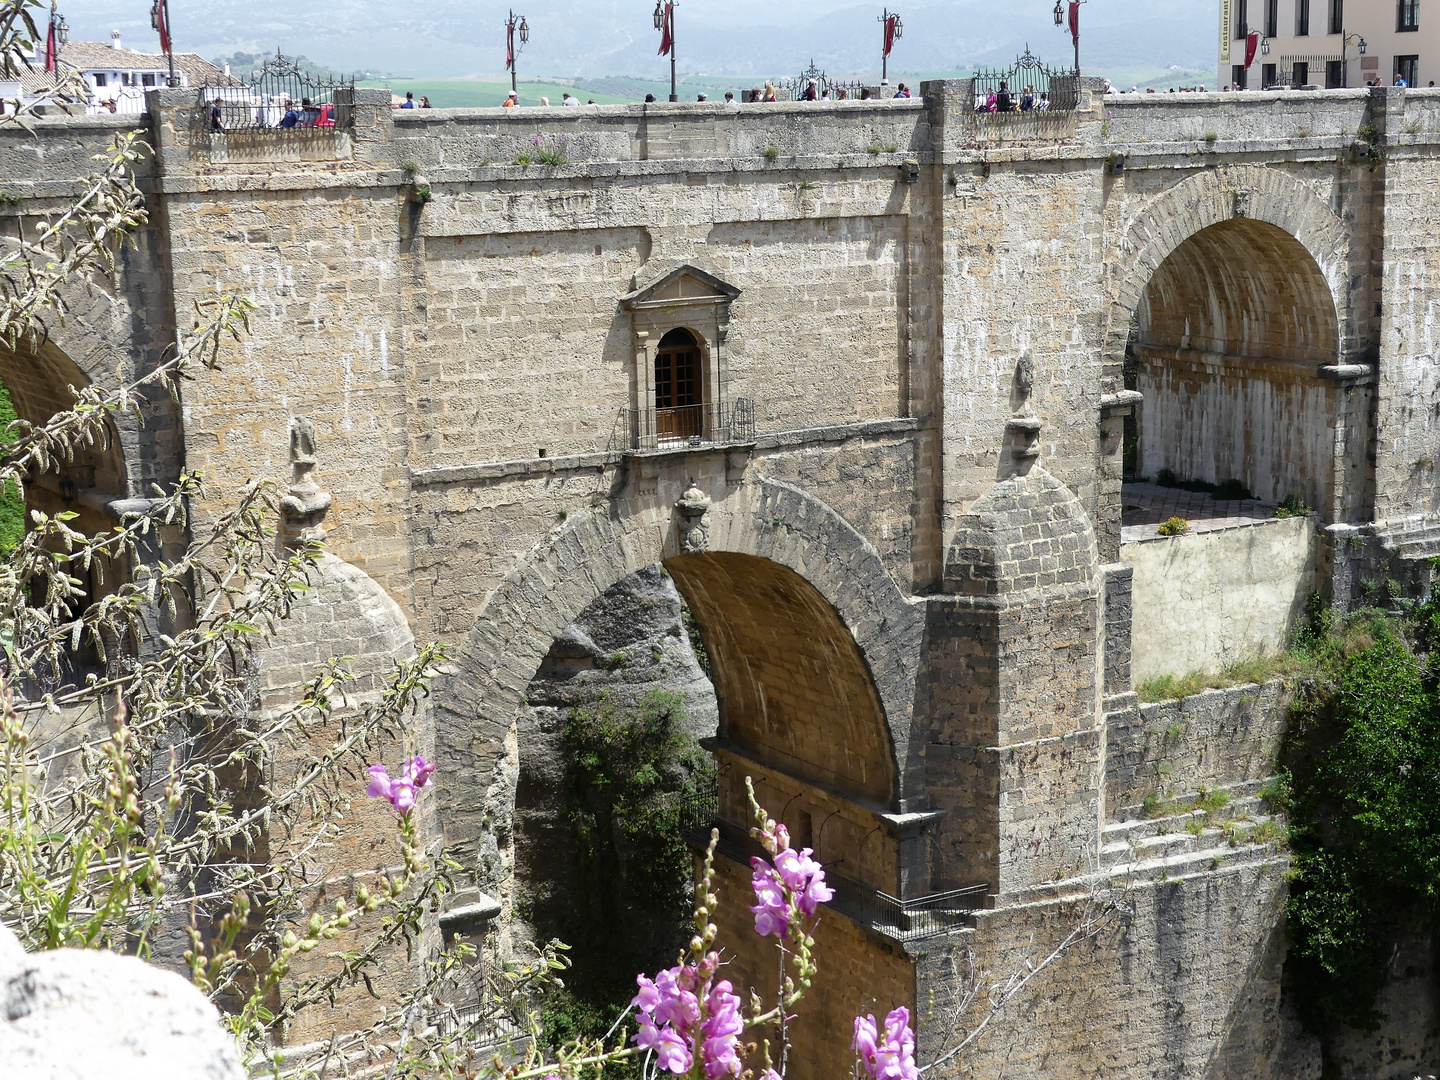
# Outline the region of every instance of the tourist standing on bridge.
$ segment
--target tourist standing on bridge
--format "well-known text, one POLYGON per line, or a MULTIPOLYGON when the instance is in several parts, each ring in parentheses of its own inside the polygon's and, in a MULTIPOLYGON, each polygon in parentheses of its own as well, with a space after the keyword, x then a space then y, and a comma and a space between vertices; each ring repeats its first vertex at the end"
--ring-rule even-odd
POLYGON ((819 99, 818 82, 815 78, 810 78, 802 95, 802 100, 809 101, 815 101, 819 99))
POLYGON ((416 105, 414 98, 413 92, 407 92, 404 102, 399 107, 402 109, 415 109, 416 105))
POLYGON ((517 107, 518 103, 517 96, 515 91, 511 91, 502 103, 502 108, 510 108, 517 107))

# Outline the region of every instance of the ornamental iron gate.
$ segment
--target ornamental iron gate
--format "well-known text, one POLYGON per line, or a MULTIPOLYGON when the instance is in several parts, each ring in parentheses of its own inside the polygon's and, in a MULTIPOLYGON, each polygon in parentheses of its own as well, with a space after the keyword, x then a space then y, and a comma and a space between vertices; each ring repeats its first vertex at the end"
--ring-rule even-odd
POLYGON ((1069 68, 1053 68, 1045 65, 1031 53, 1027 45, 1025 51, 1009 69, 977 69, 972 76, 973 93, 972 108, 977 112, 989 112, 989 98, 993 92, 997 99, 995 112, 1074 111, 1078 104, 1078 79, 1069 68))
POLYGON ((286 57, 277 51, 276 55, 265 60, 261 68, 252 71, 239 87, 207 87, 202 89, 202 110, 211 132, 294 131, 308 129, 333 129, 350 130, 353 126, 353 79, 321 79, 302 70, 295 59, 286 57))

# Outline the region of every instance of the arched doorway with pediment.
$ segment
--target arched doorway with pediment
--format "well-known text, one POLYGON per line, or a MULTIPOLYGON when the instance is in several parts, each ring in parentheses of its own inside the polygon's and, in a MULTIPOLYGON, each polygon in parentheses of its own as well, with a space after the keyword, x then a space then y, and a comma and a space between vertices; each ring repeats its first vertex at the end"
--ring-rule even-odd
POLYGON ((691 265, 682 265, 621 298, 621 307, 630 313, 633 354, 629 416, 629 450, 658 450, 745 439, 753 435, 754 404, 730 398, 725 347, 732 303, 740 297, 740 290, 712 274, 691 265))

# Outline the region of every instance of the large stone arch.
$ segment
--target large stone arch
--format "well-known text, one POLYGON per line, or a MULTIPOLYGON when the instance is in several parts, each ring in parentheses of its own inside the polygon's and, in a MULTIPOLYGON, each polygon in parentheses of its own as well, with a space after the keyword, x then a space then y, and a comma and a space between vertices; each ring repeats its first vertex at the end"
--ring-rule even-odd
MULTIPOLYGON (((686 572, 699 556, 682 553, 670 503, 625 501, 606 509, 572 515, 532 548, 482 605, 476 626, 435 691, 437 753, 453 765, 439 798, 447 840, 468 856, 478 857, 486 809, 506 802, 506 755, 513 740, 513 722, 526 689, 556 638, 591 602, 624 577, 655 562, 669 561, 684 576, 703 587, 707 577, 686 572)), ((798 577, 832 608, 837 624, 847 632, 868 672, 893 754, 894 783, 889 808, 900 810, 923 796, 923 761, 912 745, 913 690, 924 630, 924 617, 890 577, 873 546, 821 500, 781 481, 760 480, 719 492, 706 517, 712 566, 722 571, 725 554, 760 558, 798 577)), ((712 587, 720 578, 707 575, 712 587)))
POLYGON ((1145 203, 1125 225, 1109 261, 1120 273, 1113 286, 1104 357, 1107 370, 1118 371, 1123 361, 1131 320, 1140 306, 1145 289, 1165 260, 1193 235, 1222 222, 1244 219, 1267 223, 1292 236, 1311 255, 1330 292, 1339 323, 1341 352, 1354 353, 1357 330, 1347 288, 1351 241, 1344 224, 1315 189, 1275 168, 1238 164, 1192 174, 1145 203))

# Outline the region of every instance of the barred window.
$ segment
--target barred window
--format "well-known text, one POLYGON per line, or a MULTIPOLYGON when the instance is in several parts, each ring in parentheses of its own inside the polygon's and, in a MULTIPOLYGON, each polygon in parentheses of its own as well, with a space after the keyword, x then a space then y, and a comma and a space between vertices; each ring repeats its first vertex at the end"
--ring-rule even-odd
POLYGON ((1399 0, 1398 4, 1397 25, 1397 32, 1413 32, 1419 29, 1418 17, 1419 13, 1419 0, 1399 0))

